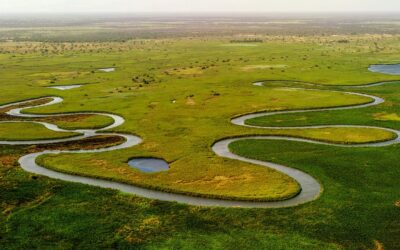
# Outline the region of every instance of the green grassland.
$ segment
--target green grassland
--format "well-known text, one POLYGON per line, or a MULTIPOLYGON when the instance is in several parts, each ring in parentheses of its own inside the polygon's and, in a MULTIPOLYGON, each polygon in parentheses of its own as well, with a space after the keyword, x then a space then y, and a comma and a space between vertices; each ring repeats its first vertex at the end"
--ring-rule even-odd
MULTIPOLYGON (((299 186, 294 180, 274 170, 217 157, 209 147, 221 138, 251 135, 280 135, 346 144, 380 141, 393 138, 393 134, 379 129, 339 128, 280 130, 249 128, 231 125, 230 118, 251 112, 346 106, 372 102, 370 98, 330 91, 344 90, 377 95, 388 100, 385 104, 365 109, 309 113, 258 118, 248 123, 264 126, 279 126, 333 124, 371 125, 399 129, 398 97, 399 85, 393 84, 356 90, 345 86, 400 79, 399 77, 367 72, 368 65, 381 62, 390 63, 398 62, 400 47, 398 36, 346 36, 350 43, 338 43, 339 37, 272 37, 254 46, 225 46, 230 39, 168 39, 127 41, 122 43, 65 43, 1 43, 0 70, 2 81, 0 104, 44 96, 61 96, 66 101, 56 105, 26 110, 30 113, 110 112, 123 116, 127 122, 113 131, 138 135, 143 138, 143 143, 133 148, 98 154, 44 156, 38 159, 42 165, 65 172, 115 180, 164 191, 219 198, 245 200, 280 200, 290 198, 299 192, 299 186), (170 163, 171 168, 167 173, 145 174, 128 167, 127 160, 133 157, 161 157, 170 163), (251 83, 260 80, 288 80, 320 83, 320 88, 300 83, 278 82, 256 87, 251 83), (44 88, 49 85, 75 84, 91 83, 77 89, 62 91, 44 88), (115 66, 116 72, 104 73, 96 69, 115 66), (319 88, 313 92, 289 87, 319 88)), ((399 197, 395 177, 398 172, 397 146, 374 149, 366 148, 354 149, 276 141, 243 141, 231 146, 234 151, 249 157, 281 163, 304 170, 319 180, 325 190, 320 200, 299 207, 277 210, 202 208, 148 200, 101 189, 35 177, 24 172, 14 165, 16 158, 28 149, 21 147, 1 147, 2 214, 0 224, 0 243, 10 248, 29 247, 53 248, 58 244, 58 249, 85 248, 170 248, 202 249, 217 248, 236 249, 242 247, 256 249, 372 249, 376 239, 389 249, 395 248, 399 243, 395 236, 400 227, 394 220, 398 211, 394 204, 399 197)), ((69 121, 54 121, 65 128, 101 127, 110 123, 108 119, 95 116, 69 121)), ((27 128, 27 134, 35 130, 27 128)))
MULTIPOLYGON (((255 166, 234 161, 213 161, 210 154, 208 161, 194 152, 189 152, 191 157, 198 156, 194 159, 185 156, 184 160, 175 161, 170 164, 171 168, 167 173, 146 174, 131 168, 126 164, 127 160, 118 162, 119 158, 125 159, 130 156, 120 152, 110 152, 101 156, 90 154, 74 158, 67 154, 38 157, 38 162, 42 165, 61 172, 76 173, 87 176, 104 178, 170 192, 190 194, 191 195, 239 200, 279 200, 291 198, 299 192, 299 187, 295 181, 288 177, 277 172, 263 167, 255 166), (204 170, 198 168, 197 164, 201 164, 204 170), (212 168, 207 165, 212 163, 216 165, 212 168)), ((288 130, 264 132, 265 135, 280 135, 315 139, 322 141, 353 144, 387 140, 395 138, 395 134, 378 129, 362 128, 327 128, 325 129, 308 129, 292 131, 288 130)), ((143 152, 135 156, 153 156, 155 155, 143 152)))
POLYGON ((341 90, 353 91, 385 97, 386 102, 378 106, 367 108, 369 109, 359 109, 347 110, 346 112, 340 111, 330 111, 296 114, 276 115, 272 117, 265 116, 245 121, 248 125, 267 126, 306 126, 310 124, 316 125, 337 124, 343 123, 345 120, 347 124, 358 125, 365 125, 376 126, 399 129, 399 107, 400 98, 398 94, 398 89, 399 82, 394 82, 392 83, 388 83, 383 86, 379 86, 359 89, 355 88, 344 88, 341 90))
MULTIPOLYGON (((397 249, 399 245, 396 235, 399 229, 399 208, 394 205, 400 194, 396 180, 399 173, 398 154, 400 148, 398 145, 384 148, 361 148, 355 149, 339 148, 301 143, 278 141, 239 141, 230 146, 235 153, 248 157, 280 163, 303 170, 319 178, 324 185, 324 194, 319 201, 309 205, 311 207, 318 207, 317 212, 313 213, 313 220, 319 217, 318 222, 314 221, 323 232, 320 236, 329 238, 337 228, 342 234, 348 234, 355 238, 362 237, 382 241, 387 249, 397 249), (326 228, 324 232, 322 225, 330 225, 330 229, 326 228), (285 147, 284 151, 280 150, 285 147)), ((309 224, 313 223, 299 216, 299 224, 309 224)), ((363 249, 359 246, 354 248, 363 249)))
POLYGON ((78 133, 67 133, 51 131, 46 128, 41 124, 21 122, 13 122, 11 123, 4 123, 0 124, 0 140, 15 141, 35 140, 58 139, 71 137, 79 135, 78 133))
POLYGON ((71 115, 56 117, 44 118, 43 121, 51 123, 56 125, 60 128, 67 130, 90 129, 96 129, 105 127, 113 123, 113 119, 107 116, 87 114, 83 115, 71 115))

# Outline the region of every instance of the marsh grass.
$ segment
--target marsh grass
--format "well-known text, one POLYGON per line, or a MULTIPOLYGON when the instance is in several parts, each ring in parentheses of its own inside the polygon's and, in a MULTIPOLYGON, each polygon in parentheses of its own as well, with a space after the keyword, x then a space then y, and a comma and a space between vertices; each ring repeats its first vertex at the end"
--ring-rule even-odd
POLYGON ((40 124, 25 122, 13 122, 11 123, 0 123, 0 140, 13 141, 39 140, 55 139, 59 139, 73 137, 79 135, 79 133, 75 133, 71 132, 72 133, 57 132, 49 130, 40 124))
MULTIPOLYGON (((366 35, 345 37, 350 43, 336 43, 344 37, 275 37, 254 47, 221 47, 228 39, 177 39, 129 41, 125 43, 1 43, 0 70, 2 78, 0 104, 44 96, 61 95, 66 101, 56 105, 26 111, 33 113, 49 113, 94 111, 115 113, 125 117, 126 123, 113 131, 141 135, 144 143, 131 149, 95 154, 49 156, 40 159, 41 163, 63 171, 118 180, 164 190, 239 199, 284 199, 298 191, 297 183, 281 174, 261 167, 216 157, 210 150, 211 144, 223 138, 257 134, 272 135, 276 134, 343 143, 355 143, 393 138, 391 134, 376 130, 308 130, 282 131, 245 128, 229 124, 232 117, 250 112, 343 106, 371 102, 369 98, 326 91, 293 90, 289 87, 304 87, 303 81, 320 83, 325 90, 350 90, 343 86, 393 80, 397 77, 367 72, 368 64, 397 61, 400 49, 397 36, 366 35), (153 157, 166 159, 172 167, 168 173, 145 175, 128 167, 127 160, 133 157, 153 157), (70 84, 84 82, 96 82, 82 88, 62 93, 42 86, 50 84, 70 84), (294 80, 300 82, 271 84, 261 89, 250 84, 261 79, 294 80), (254 69, 251 73, 241 71, 247 65, 289 65, 284 69, 254 69), (95 71, 106 66, 115 66, 119 70, 109 75, 95 71), (197 70, 171 75, 169 69, 203 69, 200 75, 197 70)), ((306 171, 319 180, 324 188, 324 193, 317 201, 298 207, 277 210, 201 208, 143 199, 89 186, 67 183, 25 173, 17 167, 16 159, 28 151, 23 147, 0 147, 1 156, 0 243, 5 249, 48 248, 74 249, 79 248, 131 248, 242 249, 371 249, 377 239, 389 250, 398 247, 398 208, 394 204, 399 199, 398 180, 398 146, 379 148, 347 148, 278 141, 244 141, 233 145, 235 152, 248 157, 275 162, 306 171)), ((343 124, 381 126, 400 129, 396 120, 376 120, 374 113, 398 114, 398 84, 388 85, 350 91, 373 94, 384 98, 388 101, 381 105, 364 109, 303 114, 300 118, 296 116, 275 116, 260 124, 298 125, 343 124)), ((68 126, 96 126, 104 122, 93 117, 68 126)), ((27 134, 35 130, 27 128, 27 134)))

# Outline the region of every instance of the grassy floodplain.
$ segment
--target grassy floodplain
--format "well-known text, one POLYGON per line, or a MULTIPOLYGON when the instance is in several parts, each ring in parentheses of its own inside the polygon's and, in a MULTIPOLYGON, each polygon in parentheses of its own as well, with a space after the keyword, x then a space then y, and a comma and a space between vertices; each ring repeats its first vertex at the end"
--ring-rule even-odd
POLYGON ((88 114, 89 115, 70 115, 57 117, 53 117, 40 119, 38 120, 43 120, 44 122, 48 122, 56 125, 60 128, 67 130, 75 130, 89 128, 102 128, 109 125, 113 123, 113 120, 109 117, 105 116, 88 114))
MULTIPOLYGON (((368 65, 381 62, 397 62, 400 49, 397 36, 345 36, 349 43, 338 43, 344 37, 266 37, 265 42, 247 46, 229 42, 228 38, 135 40, 119 43, 1 43, 0 70, 4 84, 0 84, 0 102, 5 103, 46 96, 62 96, 65 101, 60 104, 26 111, 46 114, 93 111, 114 113, 125 117, 126 123, 114 131, 139 135, 144 141, 141 145, 128 149, 98 154, 44 156, 38 160, 45 166, 65 172, 116 180, 155 189, 201 196, 243 200, 280 200, 289 198, 299 192, 299 186, 294 180, 276 171, 236 161, 219 158, 209 149, 213 143, 222 138, 249 135, 281 135, 347 144, 389 140, 394 134, 374 129, 337 128, 282 130, 248 128, 232 125, 230 119, 238 115, 261 111, 304 109, 355 105, 372 102, 370 98, 330 91, 344 90, 377 95, 388 100, 385 104, 367 109, 310 113, 257 118, 248 123, 263 126, 287 126, 329 124, 370 125, 399 129, 398 117, 398 83, 363 89, 353 89, 347 86, 400 79, 399 77, 367 72, 368 65), (170 162, 171 171, 155 174, 144 174, 127 166, 127 160, 133 157, 159 157, 170 162), (320 83, 318 87, 301 83, 276 82, 258 88, 251 83, 260 80, 288 80, 320 83), (61 92, 44 86, 89 83, 81 88, 61 92), (115 66, 116 72, 104 73, 97 69, 115 66), (310 92, 296 87, 318 89, 310 92)), ((232 144, 232 150, 243 156, 281 163, 304 170, 320 180, 325 192, 319 200, 299 207, 275 210, 202 208, 148 200, 101 189, 52 180, 27 174, 17 167, 16 159, 28 151, 28 147, 1 146, 1 204, 0 243, 9 248, 26 247, 93 248, 171 248, 202 249, 217 248, 236 249, 242 247, 257 249, 372 249, 377 243, 394 250, 399 243, 395 236, 399 230, 397 201, 400 195, 396 187, 398 172, 398 146, 375 149, 349 149, 292 142, 245 141, 232 144)), ((64 127, 99 127, 111 121, 95 116, 79 120, 76 124, 56 121, 64 127)), ((26 127, 27 132, 35 132, 34 128, 26 127)))
POLYGON ((46 129, 43 125, 34 123, 18 122, 14 122, 12 123, 6 123, 0 124, 0 140, 11 141, 39 140, 52 139, 58 139, 71 137, 79 135, 78 133, 72 133, 56 132, 46 129))

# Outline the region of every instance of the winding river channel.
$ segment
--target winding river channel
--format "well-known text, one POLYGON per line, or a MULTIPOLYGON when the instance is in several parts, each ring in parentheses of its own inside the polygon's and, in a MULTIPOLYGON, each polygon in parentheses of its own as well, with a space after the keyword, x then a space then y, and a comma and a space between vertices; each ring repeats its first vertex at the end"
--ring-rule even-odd
MULTIPOLYGON (((132 194, 152 199, 177 202, 191 205, 204 206, 236 207, 253 208, 277 208, 295 206, 315 200, 321 195, 322 188, 319 182, 313 177, 306 173, 296 169, 274 163, 250 159, 236 155, 229 150, 229 144, 236 141, 249 139, 266 140, 284 140, 329 145, 340 147, 380 147, 400 143, 400 131, 386 128, 377 127, 397 134, 397 138, 383 142, 347 145, 323 142, 307 139, 279 136, 254 136, 220 140, 213 145, 212 149, 218 156, 250 163, 274 169, 294 178, 301 185, 301 192, 296 196, 288 200, 267 202, 239 201, 206 198, 170 193, 148 189, 118 182, 62 173, 42 167, 35 162, 40 155, 67 153, 77 154, 86 153, 97 153, 128 148, 141 144, 142 139, 136 136, 118 133, 108 133, 107 130, 118 127, 125 122, 124 118, 113 114, 93 112, 89 113, 56 114, 46 115, 27 114, 22 112, 30 108, 47 106, 60 103, 64 100, 59 97, 43 97, 0 106, 0 109, 12 108, 6 113, 14 117, 37 118, 85 114, 93 114, 107 116, 113 119, 113 124, 100 129, 65 130, 60 128, 56 125, 44 122, 25 121, 40 124, 51 130, 59 132, 73 132, 81 134, 71 138, 48 140, 22 141, 0 141, 4 145, 27 145, 46 144, 80 140, 98 135, 113 135, 123 137, 126 141, 120 145, 92 150, 49 150, 25 155, 19 159, 20 166, 28 172, 56 179, 113 189, 132 194), (48 103, 13 109, 12 107, 50 98, 52 100, 48 103)), ((268 112, 244 115, 231 120, 232 123, 239 126, 254 127, 262 129, 293 129, 343 127, 376 128, 368 126, 334 125, 297 127, 261 127, 246 125, 246 120, 256 117, 298 113, 364 108, 381 104, 386 100, 379 97, 364 94, 349 92, 344 93, 367 97, 371 98, 372 102, 365 104, 342 107, 322 108, 316 109, 268 112)), ((257 82, 255 86, 262 86, 263 82, 257 82)), ((2 121, 8 123, 14 121, 2 121)))

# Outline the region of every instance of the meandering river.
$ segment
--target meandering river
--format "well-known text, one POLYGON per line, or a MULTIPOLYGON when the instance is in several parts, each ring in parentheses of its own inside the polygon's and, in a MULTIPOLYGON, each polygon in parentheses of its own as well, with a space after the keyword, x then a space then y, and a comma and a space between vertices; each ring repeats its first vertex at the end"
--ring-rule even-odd
MULTIPOLYGON (((200 206, 212 206, 258 208, 275 208, 295 206, 315 200, 321 195, 322 189, 321 184, 312 176, 299 170, 271 162, 255 160, 236 155, 229 150, 229 144, 236 141, 248 139, 267 140, 283 140, 330 145, 340 147, 380 147, 400 143, 400 131, 386 128, 379 128, 398 134, 397 138, 383 142, 349 145, 321 142, 309 139, 304 139, 280 136, 258 136, 224 139, 217 142, 212 146, 212 150, 219 156, 271 168, 281 172, 295 179, 301 185, 301 192, 296 196, 290 199, 282 201, 265 202, 237 201, 189 196, 153 190, 117 182, 63 173, 45 168, 36 163, 37 157, 47 154, 69 153, 73 154, 90 153, 97 153, 123 149, 133 147, 141 143, 142 139, 136 136, 118 133, 106 133, 107 130, 118 127, 126 121, 120 116, 106 113, 92 112, 92 114, 108 116, 114 120, 113 124, 100 129, 65 130, 53 124, 41 122, 36 122, 45 126, 50 130, 61 132, 71 132, 80 133, 81 135, 71 138, 51 140, 25 141, 0 141, 0 144, 19 145, 46 144, 80 140, 98 135, 113 135, 125 138, 125 143, 115 146, 92 150, 49 150, 25 155, 19 159, 20 166, 28 172, 56 179, 118 190, 128 193, 153 199, 176 202, 200 206)), ((379 97, 351 92, 345 93, 372 98, 372 103, 345 107, 322 108, 310 110, 304 110, 269 112, 245 115, 232 119, 232 123, 238 126, 257 127, 246 125, 245 121, 256 117, 283 114, 300 113, 333 110, 343 110, 369 107, 382 104, 386 101, 379 97)), ((57 104, 64 100, 59 97, 50 97, 52 101, 41 105, 34 105, 22 108, 14 108, 7 112, 10 116, 34 118, 84 114, 89 113, 56 114, 46 115, 24 114, 23 111, 30 108, 47 106, 57 104)), ((285 129, 343 127, 363 127, 376 128, 367 126, 333 125, 325 126, 289 127, 258 127, 262 129, 285 129)), ((45 99, 40 98, 0 106, 1 109, 29 103, 35 100, 45 99)), ((141 163, 142 170, 150 172, 154 170, 145 164, 141 163)), ((162 166, 160 170, 168 170, 168 164, 162 166)), ((264 82, 257 82, 255 87, 261 87, 264 82)), ((141 162, 136 162, 136 167, 141 162)))

